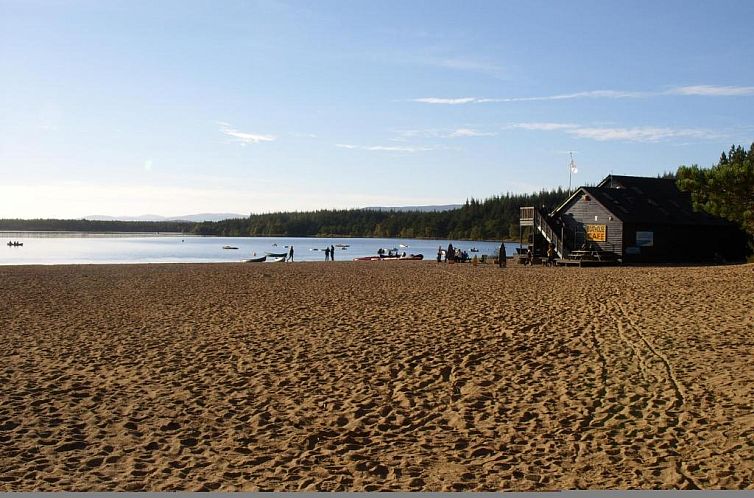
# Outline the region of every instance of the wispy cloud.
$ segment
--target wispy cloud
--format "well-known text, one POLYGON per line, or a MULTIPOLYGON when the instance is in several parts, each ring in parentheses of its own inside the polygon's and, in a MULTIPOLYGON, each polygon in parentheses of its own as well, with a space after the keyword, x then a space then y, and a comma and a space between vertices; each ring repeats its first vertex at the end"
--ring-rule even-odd
POLYGON ((528 122, 526 123, 516 123, 508 127, 513 128, 517 128, 531 130, 550 131, 567 129, 578 128, 580 125, 569 123, 563 123, 541 122, 528 122))
POLYGON ((255 144, 262 142, 270 142, 276 140, 277 137, 274 135, 243 132, 235 129, 229 124, 225 122, 217 122, 220 127, 220 132, 227 136, 231 137, 233 141, 241 143, 242 145, 255 144))
POLYGON ((565 130, 566 132, 577 137, 590 139, 598 141, 621 141, 644 142, 657 142, 680 138, 688 139, 688 138, 704 140, 718 138, 718 134, 709 130, 697 129, 681 129, 654 127, 612 128, 591 128, 586 127, 565 130))
POLYGON ((494 136, 497 134, 490 132, 485 132, 469 128, 460 128, 451 132, 448 136, 450 138, 476 137, 489 136, 494 136))
POLYGON ((372 151, 399 152, 411 153, 429 151, 435 150, 435 147, 419 146, 383 146, 379 145, 373 146, 364 146, 348 144, 335 144, 336 148, 353 149, 372 151))
POLYGON ((476 103, 494 102, 498 100, 490 99, 482 99, 474 97, 448 98, 425 97, 413 99, 410 101, 429 104, 456 105, 476 103))
POLYGON ((681 95, 714 96, 754 96, 754 86, 724 86, 702 85, 698 85, 694 86, 688 86, 673 88, 666 93, 681 95))
POLYGON ((492 103, 526 102, 539 101, 550 101, 580 99, 605 99, 648 98, 666 95, 705 96, 754 96, 754 86, 725 86, 697 85, 695 86, 685 86, 672 88, 664 91, 636 91, 614 90, 594 90, 542 96, 496 98, 478 97, 461 97, 457 98, 435 97, 425 97, 410 99, 410 101, 419 103, 443 105, 454 105, 492 103))
POLYGON ((472 128, 465 127, 453 129, 418 129, 400 130, 396 131, 400 137, 391 139, 393 141, 404 141, 409 138, 458 138, 475 137, 494 136, 498 133, 487 131, 483 131, 472 128))
POLYGON ((430 104, 452 105, 492 103, 539 101, 562 100, 585 98, 609 98, 613 99, 624 98, 638 98, 650 96, 654 94, 647 92, 636 92, 612 90, 595 90, 563 94, 544 96, 520 97, 496 98, 463 97, 457 98, 426 97, 411 99, 414 102, 430 104))
POLYGON ((722 137, 719 133, 711 130, 692 128, 647 127, 632 127, 628 128, 584 126, 572 123, 533 123, 516 123, 506 127, 536 131, 561 131, 575 137, 600 141, 620 141, 652 143, 677 139, 692 139, 703 140, 716 139, 722 137))

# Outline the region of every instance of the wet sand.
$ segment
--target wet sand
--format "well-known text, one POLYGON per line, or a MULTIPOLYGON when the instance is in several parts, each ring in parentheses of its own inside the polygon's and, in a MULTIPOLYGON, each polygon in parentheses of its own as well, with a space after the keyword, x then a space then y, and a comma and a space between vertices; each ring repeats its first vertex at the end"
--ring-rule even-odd
POLYGON ((633 268, 539 268, 450 265, 427 262, 336 263, 0 267, 0 491, 179 490, 425 490, 686 489, 754 489, 754 266, 633 268))

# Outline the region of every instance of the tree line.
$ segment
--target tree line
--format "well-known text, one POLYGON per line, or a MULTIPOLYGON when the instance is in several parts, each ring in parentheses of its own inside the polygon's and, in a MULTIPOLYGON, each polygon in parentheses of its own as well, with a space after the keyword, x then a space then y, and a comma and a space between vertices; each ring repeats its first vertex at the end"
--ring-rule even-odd
POLYGON ((560 189, 530 194, 507 194, 482 200, 470 199, 458 209, 432 212, 414 211, 352 209, 348 210, 323 210, 308 212, 286 212, 252 215, 247 218, 198 223, 193 228, 193 233, 202 235, 239 236, 290 236, 303 237, 310 236, 327 237, 331 236, 487 240, 495 240, 518 237, 519 207, 532 205, 552 209, 566 199, 567 191, 560 189))
POLYGON ((127 232, 133 233, 137 232, 152 233, 160 232, 179 233, 191 233, 194 223, 185 221, 128 221, 106 220, 66 219, 0 219, 0 230, 5 231, 64 231, 110 233, 127 232))
POLYGON ((702 168, 695 164, 677 168, 676 181, 681 189, 690 192, 694 208, 725 218, 737 224, 748 233, 750 238, 754 237, 754 142, 747 150, 740 146, 732 146, 727 154, 723 152, 718 163, 709 168, 702 168))
POLYGON ((35 230, 40 231, 127 232, 174 232, 186 234, 221 236, 281 236, 297 237, 320 236, 454 239, 477 240, 498 240, 506 238, 518 238, 519 206, 535 206, 551 209, 563 202, 568 196, 568 191, 558 189, 529 194, 507 194, 493 197, 483 200, 469 199, 458 209, 434 212, 366 209, 324 210, 305 212, 281 212, 265 214, 253 214, 248 217, 211 222, 170 222, 69 220, 43 219, 34 220, 0 219, 0 230, 9 231, 35 230))
MULTIPOLYGON (((297 237, 320 236, 453 239, 484 240, 517 239, 519 234, 519 207, 534 206, 550 211, 567 199, 569 192, 559 188, 530 194, 504 194, 483 200, 469 199, 458 209, 436 212, 356 209, 344 210, 322 210, 307 212, 281 212, 265 214, 253 214, 248 217, 211 222, 162 221, 158 222, 132 221, 56 220, 0 220, 0 230, 11 231, 34 230, 45 231, 120 232, 174 232, 187 234, 225 236, 286 236, 297 237)), ((718 163, 709 168, 702 168, 697 165, 679 167, 675 173, 665 172, 662 177, 675 177, 680 189, 691 192, 693 207, 736 222, 754 239, 754 142, 748 150, 740 146, 732 146, 727 154, 723 152, 718 163)))

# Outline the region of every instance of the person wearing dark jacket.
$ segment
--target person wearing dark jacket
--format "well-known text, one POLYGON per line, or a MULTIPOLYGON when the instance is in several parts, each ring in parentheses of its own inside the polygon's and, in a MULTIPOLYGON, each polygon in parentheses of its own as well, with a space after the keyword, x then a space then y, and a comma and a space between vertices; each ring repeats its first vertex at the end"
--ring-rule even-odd
POLYGON ((507 263, 506 257, 506 251, 504 241, 500 246, 499 250, 498 261, 498 265, 500 268, 505 267, 507 263))

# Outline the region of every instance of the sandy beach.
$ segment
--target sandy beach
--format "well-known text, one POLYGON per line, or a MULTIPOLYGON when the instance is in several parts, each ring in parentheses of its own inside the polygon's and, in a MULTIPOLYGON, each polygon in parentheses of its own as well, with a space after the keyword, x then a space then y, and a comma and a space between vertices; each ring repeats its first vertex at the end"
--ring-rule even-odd
POLYGON ((1 267, 0 344, 0 491, 213 490, 403 490, 712 489, 754 489, 754 265, 703 267, 531 268, 437 264, 433 262, 337 263, 136 265, 1 267))

